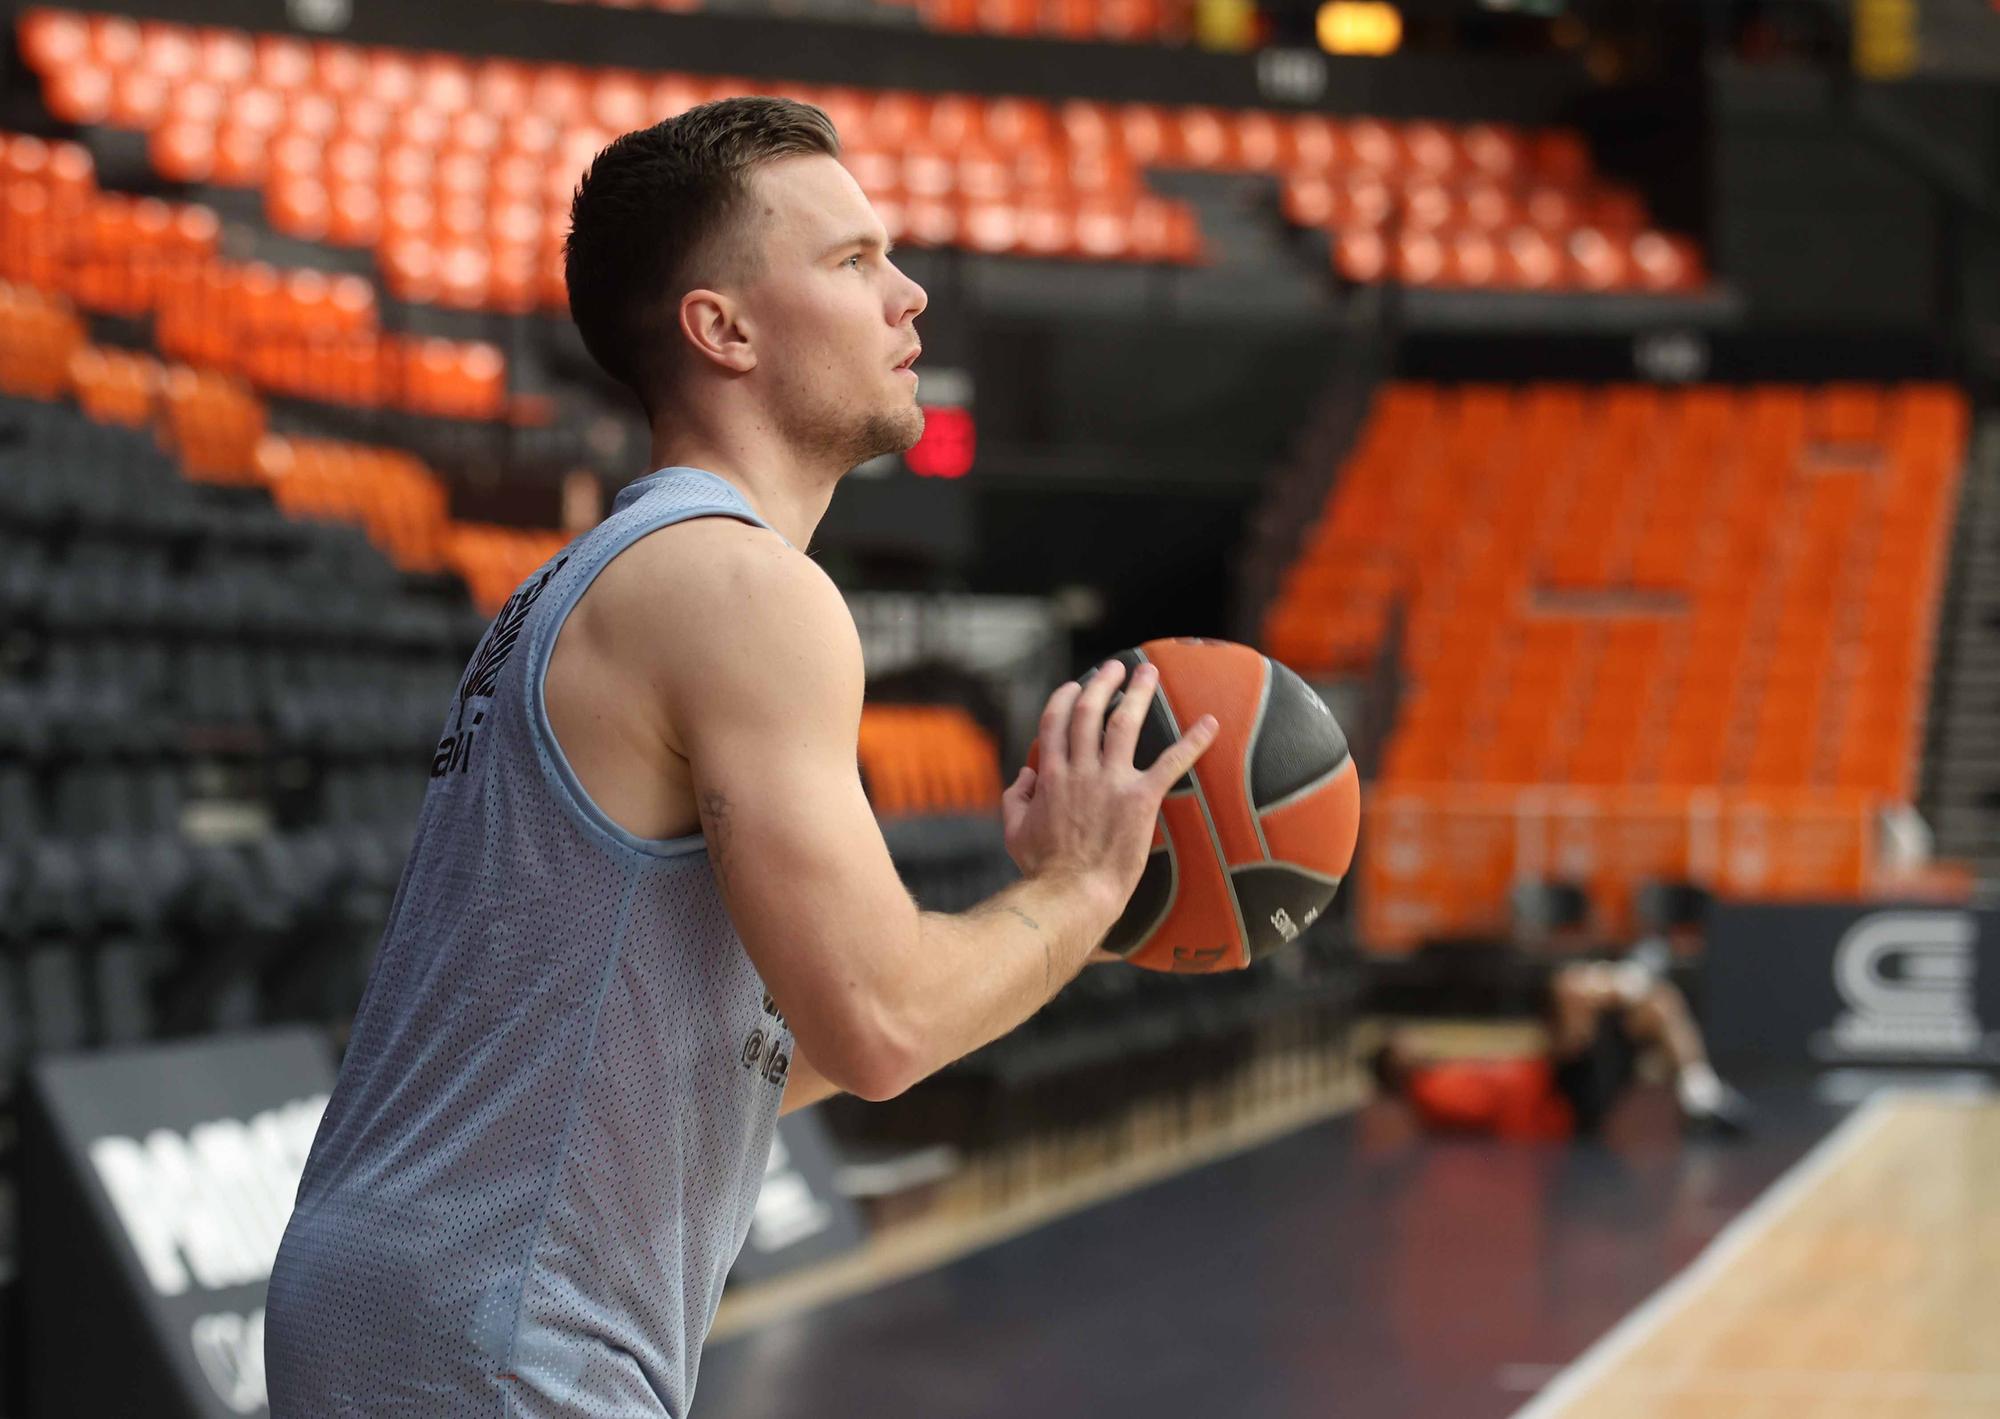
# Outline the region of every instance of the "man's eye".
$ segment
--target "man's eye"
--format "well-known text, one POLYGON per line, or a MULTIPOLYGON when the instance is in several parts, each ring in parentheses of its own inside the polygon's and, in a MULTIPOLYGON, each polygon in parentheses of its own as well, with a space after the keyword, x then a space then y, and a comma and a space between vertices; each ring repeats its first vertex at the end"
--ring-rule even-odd
POLYGON ((847 264, 853 265, 857 270, 862 259, 860 252, 847 258, 847 264))

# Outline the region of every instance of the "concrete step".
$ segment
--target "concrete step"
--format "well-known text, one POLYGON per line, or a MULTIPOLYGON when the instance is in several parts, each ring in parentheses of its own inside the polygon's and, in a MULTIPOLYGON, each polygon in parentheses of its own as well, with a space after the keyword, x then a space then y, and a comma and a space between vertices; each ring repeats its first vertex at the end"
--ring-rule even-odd
POLYGON ((1949 834, 1955 841, 1972 846, 1991 845, 1995 851, 2000 851, 2000 823, 1961 810, 1941 814, 1932 823, 1934 831, 1941 836, 1949 834))
POLYGON ((1941 830, 1948 827, 1957 832, 1974 836, 1991 832, 2000 842, 2000 811, 1972 803, 1942 803, 1934 805, 1936 814, 1932 820, 1933 826, 1941 830))
POLYGON ((1954 712, 1985 709, 2000 717, 2000 667, 1980 665, 1972 667, 1956 666, 1946 679, 1933 687, 1932 702, 1934 707, 1941 705, 1954 712))
POLYGON ((1958 628, 1949 635, 1946 642, 1957 654, 1976 657, 1983 651, 1990 656, 2000 656, 2000 628, 1988 626, 1975 619, 1968 619, 1960 622, 1958 628))
POLYGON ((1935 827, 1933 836, 1940 852, 1951 856, 1978 857, 2000 860, 2000 833, 1951 831, 1935 827))
POLYGON ((1982 687, 1990 683, 2000 682, 2000 641, 1988 642, 1983 640, 1958 650, 1949 666, 1951 684, 1982 687))
POLYGON ((1993 785, 2000 786, 2000 753, 1990 749, 1962 749, 1948 746, 1937 755, 1935 760, 1936 780, 1941 793, 1963 784, 1993 785))
POLYGON ((2000 747, 1991 743, 1961 742, 1946 740, 1939 744, 1931 757, 1940 773, 1941 783, 1948 776, 1955 778, 2000 779, 2000 747))
POLYGON ((1981 733, 1953 733, 1946 731, 1936 742, 1930 756, 1940 768, 1963 772, 1979 772, 1979 766, 1989 764, 2000 765, 2000 736, 1981 733))
POLYGON ((1950 546, 1951 563, 1937 623, 1937 654, 1931 685, 1930 716, 1924 735, 1921 781, 1928 787, 1923 804, 1946 855, 1964 858, 1991 850, 1993 876, 2000 879, 2000 812, 1988 805, 1988 796, 2000 791, 2000 420, 1986 420, 1974 431, 1972 456, 1959 490, 1950 546))
POLYGON ((1942 776, 1948 774, 1956 776, 1973 775, 1983 777, 1988 773, 2000 778, 2000 740, 1990 736, 1955 736, 1947 734, 1937 741, 1928 757, 1942 776))
POLYGON ((1949 842, 1956 852, 1990 852, 2000 855, 2000 828, 1984 822, 1966 820, 1946 814, 1932 821, 1933 834, 1940 843, 1949 842))
POLYGON ((1931 731, 1941 737, 1941 743, 1947 748, 1962 742, 1971 743, 2000 732, 2000 713, 1996 713, 1990 692, 1976 693, 1956 695, 1943 705, 1933 705, 1928 723, 1931 731))
POLYGON ((1995 788, 2000 786, 1990 782, 1970 790, 1962 790, 1941 785, 1935 786, 1927 801, 1938 815, 1968 815, 1973 818, 1983 818, 1992 814, 1991 799, 1995 788))

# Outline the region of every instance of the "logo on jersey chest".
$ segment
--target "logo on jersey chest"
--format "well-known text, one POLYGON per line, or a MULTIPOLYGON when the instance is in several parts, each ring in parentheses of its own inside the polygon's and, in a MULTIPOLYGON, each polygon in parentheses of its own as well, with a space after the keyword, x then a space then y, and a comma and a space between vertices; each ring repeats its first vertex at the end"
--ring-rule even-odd
POLYGON ((438 741, 429 775, 434 779, 469 771, 478 726, 483 723, 483 712, 475 712, 468 726, 466 714, 472 700, 492 698, 499 678, 524 630, 528 614, 569 558, 565 554, 546 569, 533 583, 521 587, 505 602, 472 661, 459 688, 457 717, 454 733, 438 741))
POLYGON ((744 1068, 753 1070, 768 1083, 782 1088, 788 1075, 790 1060, 788 1029, 785 1019, 768 992, 763 995, 762 1007, 768 1021, 751 1031, 743 1047, 741 1059, 744 1068))

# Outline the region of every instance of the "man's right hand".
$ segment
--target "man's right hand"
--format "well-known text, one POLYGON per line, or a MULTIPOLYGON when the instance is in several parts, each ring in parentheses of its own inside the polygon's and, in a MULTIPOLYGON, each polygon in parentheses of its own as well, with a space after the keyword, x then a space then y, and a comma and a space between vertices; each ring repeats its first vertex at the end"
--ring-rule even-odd
POLYGON ((1172 785, 1191 769, 1216 736, 1217 720, 1205 714, 1144 770, 1132 761, 1140 732, 1157 687, 1159 670, 1150 664, 1139 665, 1117 709, 1105 714, 1111 698, 1126 675, 1122 661, 1107 661, 1083 683, 1069 682, 1054 691, 1042 714, 1038 739, 1039 767, 1025 767, 1002 798, 1006 848, 1027 878, 1069 882, 1097 899, 1106 911, 1106 930, 1124 908, 1145 869, 1161 804, 1172 785))

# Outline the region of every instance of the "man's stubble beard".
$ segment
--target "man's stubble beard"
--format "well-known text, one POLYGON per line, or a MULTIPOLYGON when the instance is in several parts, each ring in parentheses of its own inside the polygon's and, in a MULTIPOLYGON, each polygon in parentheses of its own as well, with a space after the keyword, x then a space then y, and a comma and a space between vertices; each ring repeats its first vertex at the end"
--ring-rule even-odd
POLYGON ((921 406, 913 401, 907 409, 881 412, 867 417, 857 435, 848 466, 853 467, 885 454, 905 452, 919 441, 925 426, 925 417, 921 406))
POLYGON ((914 399, 905 408, 872 410, 857 417, 848 409, 821 411, 818 416, 802 420, 790 441, 813 461, 839 467, 843 473, 884 454, 905 452, 918 441, 926 424, 922 408, 914 399))

